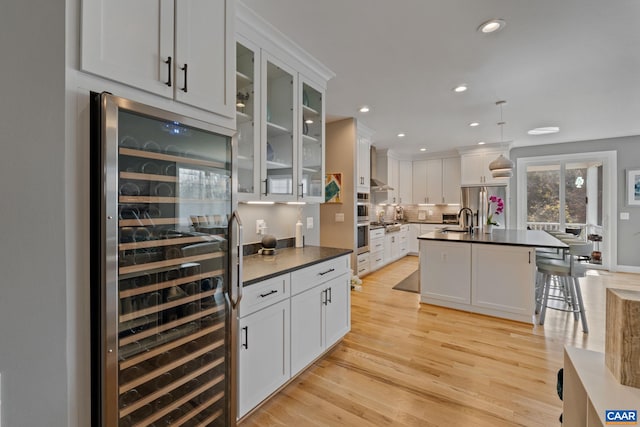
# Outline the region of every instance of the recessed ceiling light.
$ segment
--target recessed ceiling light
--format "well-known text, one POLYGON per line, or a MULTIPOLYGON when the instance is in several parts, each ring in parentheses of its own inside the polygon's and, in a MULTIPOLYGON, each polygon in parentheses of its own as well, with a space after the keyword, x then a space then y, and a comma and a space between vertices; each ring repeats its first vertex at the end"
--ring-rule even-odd
POLYGON ((559 132, 559 127, 540 127, 538 128, 532 129, 528 131, 528 134, 533 135, 541 135, 555 133, 559 132))
POLYGON ((483 23, 478 27, 478 31, 485 34, 492 33, 502 30, 506 26, 506 22, 501 19, 492 19, 483 23))
POLYGON ((370 111, 369 107, 367 106, 362 106, 359 110, 360 112, 365 113, 370 111))
POLYGON ((421 153, 422 152, 427 151, 427 149, 425 148, 420 148, 421 153))
POLYGON ((461 93, 466 91, 468 88, 466 84, 462 84, 453 88, 453 91, 457 93, 461 93))
POLYGON ((481 141, 477 143, 479 144, 477 145, 482 145, 487 144, 483 141, 481 141))
POLYGON ((314 123, 312 119, 307 119, 306 118, 305 123, 309 124, 313 124, 314 123))
POLYGON ((403 133, 399 133, 398 132, 397 137, 401 138, 405 137, 405 134, 403 133))
POLYGON ((479 126, 480 123, 476 122, 471 122, 473 123, 469 123, 470 128, 471 127, 475 127, 479 126))

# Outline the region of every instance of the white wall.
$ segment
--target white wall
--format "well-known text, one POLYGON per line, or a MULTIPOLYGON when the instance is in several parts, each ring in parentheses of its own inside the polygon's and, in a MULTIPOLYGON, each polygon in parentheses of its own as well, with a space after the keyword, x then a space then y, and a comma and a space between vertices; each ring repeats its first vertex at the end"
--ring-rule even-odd
POLYGON ((0 157, 0 216, 4 225, 0 247, 0 369, 2 376, 2 425, 11 427, 52 426, 69 426, 67 383, 67 279, 66 272, 65 139, 65 0, 2 1, 0 17, 0 54, 2 58, 2 77, 0 81, 0 146, 2 150, 0 157))
POLYGON ((272 205, 257 205, 239 204, 238 211, 243 222, 243 243, 251 243, 260 242, 263 236, 256 233, 256 220, 261 219, 266 221, 268 228, 265 233, 273 235, 278 239, 290 238, 295 236, 295 227, 298 217, 302 218, 303 226, 303 232, 306 245, 320 245, 320 229, 319 204, 295 205, 276 204, 272 205), (307 218, 313 218, 313 229, 307 229, 307 218))

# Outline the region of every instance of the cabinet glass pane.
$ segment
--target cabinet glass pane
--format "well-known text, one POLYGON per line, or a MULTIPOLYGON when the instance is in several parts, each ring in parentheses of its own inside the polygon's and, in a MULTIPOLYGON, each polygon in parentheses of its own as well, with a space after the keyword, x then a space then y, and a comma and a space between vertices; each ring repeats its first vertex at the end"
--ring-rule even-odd
POLYGON ((255 78, 255 53, 238 42, 236 50, 237 58, 236 85, 237 89, 236 102, 236 112, 238 135, 238 193, 254 193, 255 189, 255 154, 255 116, 257 104, 255 98, 254 82, 255 78))
POLYGON ((266 102, 266 127, 267 141, 266 154, 267 190, 268 194, 285 195, 293 195, 295 190, 293 180, 294 147, 293 142, 294 112, 293 107, 294 95, 293 76, 281 68, 267 61, 266 91, 267 95, 266 102))
POLYGON ((322 146, 324 125, 322 121, 323 116, 322 105, 322 94, 318 91, 304 83, 303 85, 302 98, 302 109, 303 113, 302 118, 302 176, 300 184, 302 184, 302 192, 305 197, 322 197, 323 175, 322 177, 323 151, 322 146))
POLYGON ((120 110, 118 114, 118 152, 117 179, 119 216, 118 239, 118 368, 119 426, 146 425, 208 425, 226 420, 225 391, 227 387, 227 307, 223 291, 226 285, 227 219, 230 213, 230 141, 228 137, 120 110))

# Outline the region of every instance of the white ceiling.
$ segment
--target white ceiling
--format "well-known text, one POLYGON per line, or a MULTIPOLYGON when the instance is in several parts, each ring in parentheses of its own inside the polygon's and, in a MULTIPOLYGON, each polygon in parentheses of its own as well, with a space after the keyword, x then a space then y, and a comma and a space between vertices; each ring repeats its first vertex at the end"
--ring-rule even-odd
POLYGON ((434 152, 475 145, 478 141, 501 142, 497 100, 504 100, 504 141, 512 141, 513 146, 521 146, 605 138, 640 134, 640 0, 257 0, 242 1, 336 73, 336 77, 327 84, 327 118, 355 117, 376 131, 373 143, 379 148, 391 148, 402 153, 418 154, 420 146, 434 152), (503 18, 508 24, 500 33, 484 35, 476 30, 481 23, 492 18, 503 18), (527 130, 542 126, 560 126, 560 133, 542 136, 527 136, 527 130), (467 92, 458 95, 450 89, 464 82, 470 87, 467 92), (359 113, 358 108, 365 104, 371 107, 371 113, 359 113), (474 120, 482 123, 473 129, 467 125, 474 120), (405 139, 396 138, 399 132, 407 133, 405 139))

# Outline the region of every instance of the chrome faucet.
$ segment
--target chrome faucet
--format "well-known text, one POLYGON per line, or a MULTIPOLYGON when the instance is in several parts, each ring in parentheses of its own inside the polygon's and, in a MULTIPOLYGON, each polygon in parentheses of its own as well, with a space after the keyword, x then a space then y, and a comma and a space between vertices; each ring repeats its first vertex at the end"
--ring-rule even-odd
POLYGON ((469 234, 473 234, 473 219, 474 215, 472 210, 467 207, 465 207, 459 210, 458 215, 459 223, 462 227, 462 224, 460 224, 460 219, 463 212, 465 213, 464 224, 466 225, 467 231, 469 234))

